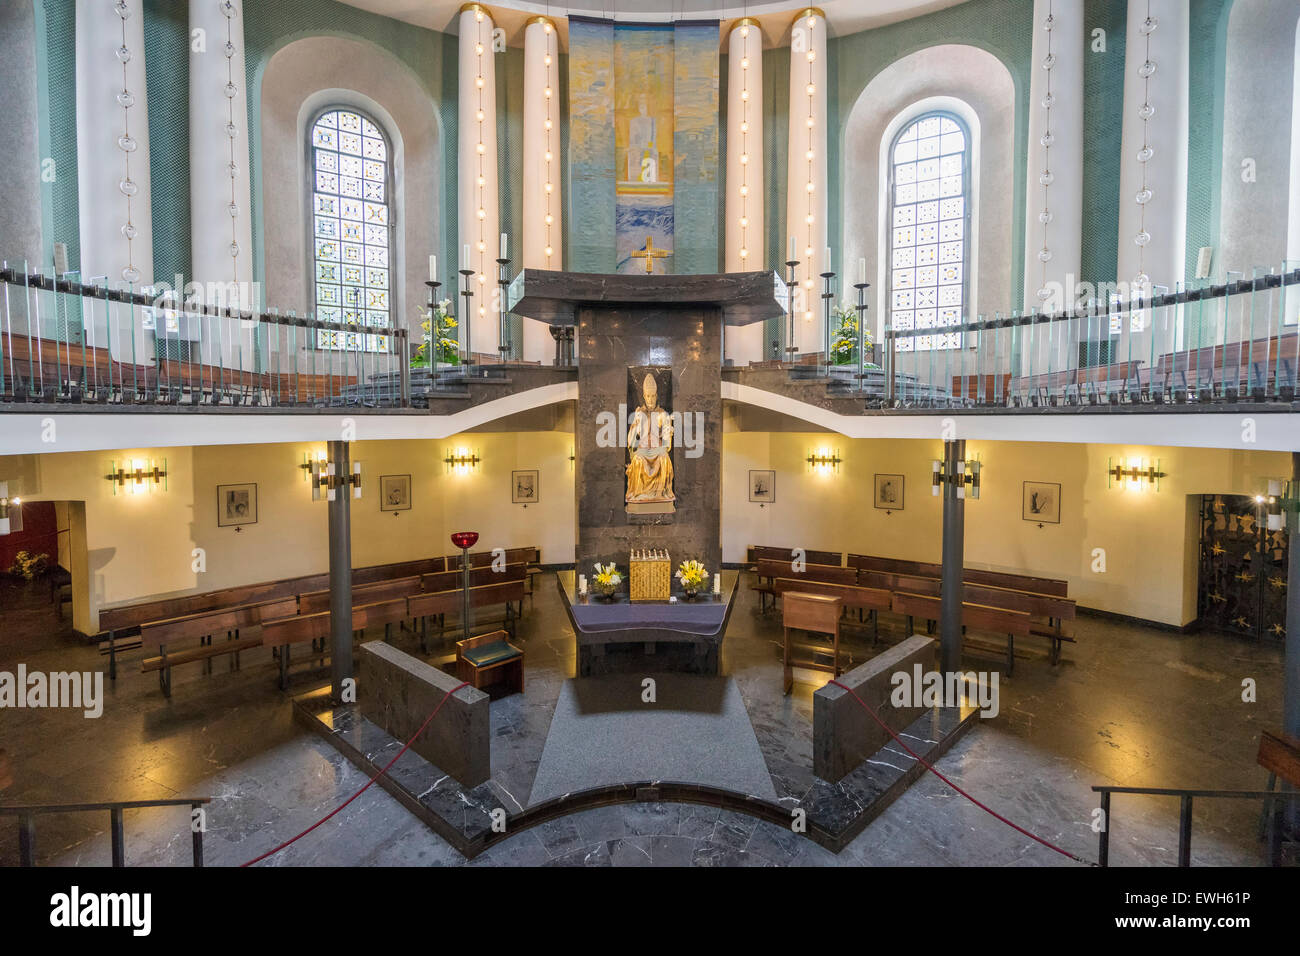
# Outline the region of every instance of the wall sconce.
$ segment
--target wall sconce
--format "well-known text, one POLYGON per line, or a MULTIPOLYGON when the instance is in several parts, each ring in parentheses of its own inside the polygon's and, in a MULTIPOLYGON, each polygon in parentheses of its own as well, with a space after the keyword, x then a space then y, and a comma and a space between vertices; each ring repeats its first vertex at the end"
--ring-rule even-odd
POLYGON ((1258 504, 1267 506, 1266 519, 1266 528, 1270 531, 1279 531, 1285 529, 1287 512, 1300 512, 1300 482, 1283 479, 1269 479, 1267 483, 1267 497, 1260 495, 1255 497, 1258 504))
POLYGON ((336 463, 329 461, 326 452, 318 452, 314 459, 309 453, 301 465, 310 484, 313 502, 322 499, 322 489, 326 491, 325 498, 329 501, 336 500, 338 490, 351 487, 354 500, 362 497, 361 462, 352 462, 352 474, 338 475, 336 463))
POLYGON ((458 448, 448 452, 444 460, 449 472, 459 474, 467 474, 477 469, 482 460, 477 452, 462 448, 458 448))
POLYGON ((940 496, 945 482, 956 486, 957 499, 979 499, 981 486, 981 463, 979 458, 959 461, 952 474, 947 473, 944 460, 932 460, 932 473, 931 494, 935 497, 940 496))
MULTIPOLYGON (((17 511, 21 503, 21 498, 17 497, 9 498, 8 482, 0 482, 0 535, 7 535, 11 533, 11 521, 10 517, 11 511, 17 511)), ((21 520, 18 525, 21 529, 21 520)))
POLYGON ((1122 461, 1117 462, 1113 458, 1108 460, 1108 487, 1140 491, 1149 485, 1158 491, 1160 486, 1160 479, 1168 476, 1160 469, 1160 459, 1155 460, 1154 464, 1149 465, 1145 459, 1131 459, 1126 467, 1122 461))
POLYGON ((812 472, 820 474, 838 473, 839 467, 842 461, 837 450, 820 449, 807 457, 806 461, 812 472))
POLYGON ((134 495, 152 491, 160 486, 164 492, 167 488, 166 458, 160 463, 151 459, 150 461, 135 460, 125 463, 109 461, 109 473, 103 477, 112 483, 112 492, 115 497, 120 493, 134 495))

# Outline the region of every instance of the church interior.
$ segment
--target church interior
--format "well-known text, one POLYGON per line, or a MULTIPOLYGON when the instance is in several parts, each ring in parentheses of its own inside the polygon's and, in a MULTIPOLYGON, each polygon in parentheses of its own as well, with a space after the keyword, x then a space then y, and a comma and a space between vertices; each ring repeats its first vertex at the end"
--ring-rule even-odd
POLYGON ((0 863, 7 867, 824 867, 1293 868, 1300 862, 1300 454, 1300 1, 1290 0, 600 0, 0 0, 0 657, 0 863))

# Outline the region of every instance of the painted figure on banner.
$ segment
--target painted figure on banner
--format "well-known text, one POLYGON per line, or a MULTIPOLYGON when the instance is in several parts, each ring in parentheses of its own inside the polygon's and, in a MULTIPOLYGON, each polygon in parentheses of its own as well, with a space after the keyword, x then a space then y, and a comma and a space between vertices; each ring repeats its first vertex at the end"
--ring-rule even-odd
POLYGON ((653 374, 646 374, 642 387, 643 402, 634 413, 628 434, 629 461, 626 468, 627 482, 626 503, 630 505, 671 504, 675 499, 673 488, 673 469, 671 454, 674 430, 671 414, 658 404, 658 388, 653 374))

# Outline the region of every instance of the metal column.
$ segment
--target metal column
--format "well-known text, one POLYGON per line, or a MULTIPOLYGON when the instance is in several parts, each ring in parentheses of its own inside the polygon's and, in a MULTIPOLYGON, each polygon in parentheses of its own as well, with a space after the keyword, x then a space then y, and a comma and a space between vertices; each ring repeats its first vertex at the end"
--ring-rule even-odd
POLYGON ((941 586, 940 656, 940 671, 945 674, 960 670, 962 651, 962 604, 964 553, 964 492, 959 498, 959 489, 963 489, 965 450, 965 439, 944 441, 943 530, 941 586))
POLYGON ((338 481, 351 473, 348 441, 330 441, 328 448, 329 460, 334 464, 335 476, 330 483, 334 497, 328 504, 329 526, 329 568, 332 689, 331 696, 334 703, 341 703, 345 682, 353 678, 350 516, 351 486, 338 481))

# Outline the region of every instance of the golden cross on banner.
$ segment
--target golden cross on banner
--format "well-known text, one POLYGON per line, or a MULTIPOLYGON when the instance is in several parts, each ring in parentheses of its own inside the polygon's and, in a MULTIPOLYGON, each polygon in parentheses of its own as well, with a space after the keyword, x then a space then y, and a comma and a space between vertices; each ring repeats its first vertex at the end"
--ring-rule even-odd
POLYGON ((633 252, 631 257, 644 258, 646 266, 645 270, 646 274, 653 274, 653 260, 656 258, 666 258, 672 254, 671 250, 654 249, 652 236, 647 236, 644 250, 633 252))

